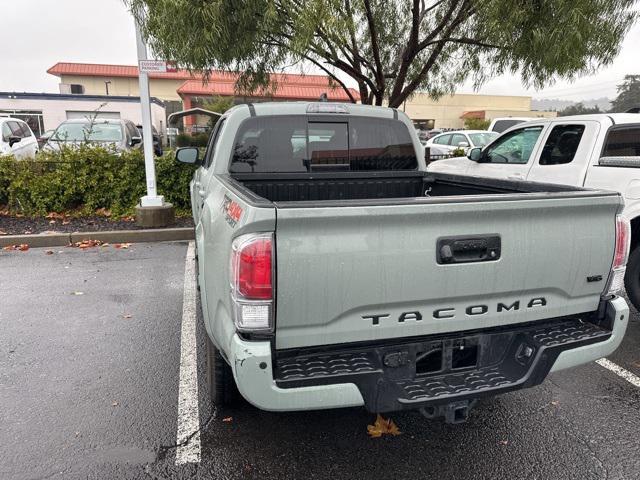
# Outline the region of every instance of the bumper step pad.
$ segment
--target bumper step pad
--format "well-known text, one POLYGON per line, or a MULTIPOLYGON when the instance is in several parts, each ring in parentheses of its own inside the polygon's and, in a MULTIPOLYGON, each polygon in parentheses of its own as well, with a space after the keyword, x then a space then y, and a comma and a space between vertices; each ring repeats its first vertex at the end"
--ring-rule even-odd
POLYGON ((418 408, 485 396, 536 385, 543 381, 559 354, 563 351, 607 340, 611 334, 609 330, 579 319, 557 319, 543 323, 521 325, 481 332, 463 332, 455 335, 426 337, 396 344, 338 349, 329 353, 325 350, 277 352, 275 376, 278 387, 290 388, 341 383, 353 383, 357 385, 369 411, 380 412, 418 408), (426 369, 421 362, 427 357, 431 359, 426 369))

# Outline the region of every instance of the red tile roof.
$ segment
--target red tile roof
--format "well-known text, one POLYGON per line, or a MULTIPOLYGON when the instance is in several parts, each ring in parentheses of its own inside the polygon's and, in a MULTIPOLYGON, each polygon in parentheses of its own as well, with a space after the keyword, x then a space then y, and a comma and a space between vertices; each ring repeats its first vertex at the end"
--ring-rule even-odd
POLYGON ((460 118, 463 119, 485 119, 486 113, 483 109, 478 111, 464 111, 460 118))
MULTIPOLYGON (((307 84, 296 81, 298 76, 286 75, 278 75, 277 82, 274 89, 260 90, 251 94, 252 97, 259 97, 285 99, 307 99, 314 100, 319 98, 323 93, 327 94, 329 100, 338 101, 350 101, 349 97, 342 88, 329 86, 328 77, 322 77, 323 83, 317 82, 307 84)), ((196 95, 209 96, 214 95, 227 96, 231 96, 236 94, 234 81, 216 81, 210 78, 209 83, 205 84, 200 80, 189 80, 184 83, 178 88, 177 92, 182 95, 196 95)), ((360 98, 356 90, 350 89, 351 94, 357 99, 360 98)))
MULTIPOLYGON (((138 66, 124 65, 92 64, 59 62, 47 70, 47 73, 58 76, 65 75, 89 76, 108 77, 138 77, 138 66)), ((201 78, 201 74, 192 74, 185 70, 180 70, 176 72, 158 73, 149 74, 153 78, 164 78, 169 79, 184 80, 196 78, 201 78)))
MULTIPOLYGON (((134 65, 119 65, 79 63, 59 62, 47 70, 47 73, 58 76, 67 75, 109 77, 138 77, 138 68, 134 65)), ((275 81, 284 84, 294 84, 300 86, 328 86, 329 80, 327 76, 321 75, 279 74, 273 74, 275 81)), ((157 73, 149 74, 153 78, 160 78, 181 80, 202 79, 203 74, 195 72, 193 74, 186 70, 178 70, 177 72, 157 73)), ((209 83, 222 82, 235 82, 237 75, 232 73, 217 71, 210 72, 209 83)))

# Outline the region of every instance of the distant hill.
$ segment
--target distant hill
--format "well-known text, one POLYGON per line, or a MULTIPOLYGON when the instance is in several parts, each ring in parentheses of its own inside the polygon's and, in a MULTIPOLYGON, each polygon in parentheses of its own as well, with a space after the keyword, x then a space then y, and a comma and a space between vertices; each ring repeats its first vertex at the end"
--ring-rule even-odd
POLYGON ((606 111, 610 109, 611 105, 611 100, 605 97, 600 98, 576 101, 557 99, 532 99, 532 110, 549 111, 559 111, 577 103, 581 103, 587 107, 593 107, 597 105, 600 109, 606 111))

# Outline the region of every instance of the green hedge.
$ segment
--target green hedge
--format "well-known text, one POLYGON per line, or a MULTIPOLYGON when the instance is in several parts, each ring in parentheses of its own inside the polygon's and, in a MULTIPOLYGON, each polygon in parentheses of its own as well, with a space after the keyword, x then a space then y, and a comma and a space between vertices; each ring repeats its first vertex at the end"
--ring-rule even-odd
MULTIPOLYGON (((132 214, 136 204, 146 191, 144 159, 141 151, 130 151, 119 154, 103 148, 86 145, 71 149, 65 149, 60 152, 44 152, 39 154, 35 160, 17 160, 11 156, 0 156, 0 205, 7 205, 11 211, 28 215, 43 215, 53 211, 58 212, 76 210, 83 214, 91 214, 101 207, 110 210, 114 216, 132 214)), ((189 197, 189 184, 195 167, 175 162, 172 151, 167 151, 164 156, 156 159, 156 175, 158 192, 174 205, 178 213, 185 213, 190 210, 189 197)))

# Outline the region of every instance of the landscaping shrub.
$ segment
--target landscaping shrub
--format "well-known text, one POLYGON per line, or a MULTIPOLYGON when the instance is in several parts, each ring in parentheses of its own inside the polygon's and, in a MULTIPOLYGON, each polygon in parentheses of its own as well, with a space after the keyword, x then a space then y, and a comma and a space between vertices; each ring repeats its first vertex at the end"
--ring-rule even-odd
MULTIPOLYGON (((59 152, 42 152, 33 160, 17 160, 11 156, 0 156, 0 204, 8 205, 11 211, 28 215, 43 215, 53 211, 58 212, 76 210, 83 214, 92 214, 99 208, 110 210, 116 216, 132 213, 136 204, 146 191, 144 159, 140 150, 119 153, 99 147, 84 145, 76 148, 66 148, 59 152)), ((193 173, 194 167, 176 162, 171 151, 167 151, 164 156, 156 158, 156 176, 159 193, 175 206, 178 214, 190 211, 189 182, 193 173)))

